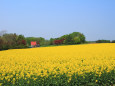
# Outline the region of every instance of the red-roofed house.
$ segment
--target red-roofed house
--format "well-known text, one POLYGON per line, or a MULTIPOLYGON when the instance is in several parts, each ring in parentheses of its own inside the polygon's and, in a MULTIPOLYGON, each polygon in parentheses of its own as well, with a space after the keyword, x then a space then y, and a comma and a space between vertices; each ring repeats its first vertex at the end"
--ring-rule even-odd
POLYGON ((40 42, 32 41, 31 42, 31 47, 39 47, 40 46, 39 43, 40 42))

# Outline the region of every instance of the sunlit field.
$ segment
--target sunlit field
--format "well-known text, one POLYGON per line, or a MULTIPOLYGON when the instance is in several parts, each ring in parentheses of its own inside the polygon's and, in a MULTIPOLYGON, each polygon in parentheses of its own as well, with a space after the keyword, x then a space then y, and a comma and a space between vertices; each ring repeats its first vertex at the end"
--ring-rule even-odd
POLYGON ((113 43, 105 43, 100 44, 93 44, 73 45, 62 46, 48 47, 43 47, 24 49, 15 49, 3 51, 0 51, 0 85, 3 86, 10 86, 8 85, 15 86, 27 86, 25 85, 34 86, 73 86, 77 85, 79 86, 83 85, 90 86, 96 85, 94 86, 107 85, 111 85, 115 84, 115 44, 113 43))

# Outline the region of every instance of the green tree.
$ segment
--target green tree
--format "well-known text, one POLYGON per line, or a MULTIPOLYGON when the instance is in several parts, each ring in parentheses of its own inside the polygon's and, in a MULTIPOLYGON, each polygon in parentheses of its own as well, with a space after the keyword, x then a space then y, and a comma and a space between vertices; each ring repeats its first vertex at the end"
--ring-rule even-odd
POLYGON ((43 37, 39 37, 35 39, 39 42, 40 45, 45 45, 45 39, 43 37))
POLYGON ((71 36, 69 35, 67 35, 64 41, 65 44, 73 44, 73 41, 71 36))
POLYGON ((50 45, 53 45, 54 43, 55 38, 54 40, 54 38, 50 38, 50 45))
POLYGON ((50 45, 50 40, 45 40, 44 46, 45 45, 46 46, 50 45))
POLYGON ((85 41, 85 37, 82 33, 78 32, 74 32, 70 34, 73 39, 74 42, 72 42, 76 44, 77 42, 78 44, 86 42, 85 41))
POLYGON ((80 44, 81 42, 80 37, 75 37, 73 38, 74 44, 80 44))
POLYGON ((17 44, 17 36, 14 32, 14 34, 5 34, 4 33, 3 38, 5 42, 5 49, 8 49, 15 48, 15 47, 17 44))
POLYGON ((5 34, 1 37, 3 39, 3 43, 2 50, 4 49, 8 49, 21 48, 26 48, 27 46, 26 45, 26 41, 24 39, 26 38, 22 35, 19 35, 18 37, 18 35, 14 33, 15 34, 7 34, 9 33, 5 34))
POLYGON ((66 35, 62 36, 62 38, 66 38, 65 39, 64 43, 67 44, 78 44, 86 42, 85 41, 85 37, 82 33, 78 32, 73 32, 73 33, 66 35))
POLYGON ((20 36, 17 36, 16 42, 17 40, 17 45, 22 44, 22 41, 26 39, 25 38, 23 35, 18 35, 20 36))

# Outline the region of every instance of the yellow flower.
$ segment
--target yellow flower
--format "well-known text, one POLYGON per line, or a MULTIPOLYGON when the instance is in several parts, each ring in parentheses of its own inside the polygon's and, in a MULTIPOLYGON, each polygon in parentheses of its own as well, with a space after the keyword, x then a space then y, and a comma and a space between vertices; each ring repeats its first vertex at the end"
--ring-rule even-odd
POLYGON ((2 86, 2 83, 0 83, 0 86, 2 86))
POLYGON ((98 82, 98 80, 95 80, 95 82, 98 82))
POLYGON ((10 82, 10 79, 8 79, 8 82, 10 82))

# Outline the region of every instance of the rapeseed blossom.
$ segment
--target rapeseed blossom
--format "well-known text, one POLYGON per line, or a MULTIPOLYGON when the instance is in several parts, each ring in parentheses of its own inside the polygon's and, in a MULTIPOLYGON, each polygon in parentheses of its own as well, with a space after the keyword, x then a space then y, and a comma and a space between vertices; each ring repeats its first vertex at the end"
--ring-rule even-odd
MULTIPOLYGON (((98 75, 101 76, 104 71, 108 72, 108 73, 113 70, 115 70, 115 44, 107 44, 101 43, 103 44, 93 44, 75 45, 62 46, 50 47, 45 47, 26 49, 13 49, 4 51, 0 51, 0 80, 2 81, 6 80, 8 82, 12 82, 13 84, 20 79, 22 79, 26 80, 29 78, 33 79, 35 82, 39 76, 45 78, 49 77, 51 75, 54 77, 59 77, 59 75, 61 75, 65 74, 69 77, 68 82, 70 82, 73 74, 76 73, 79 75, 81 75, 84 77, 83 75, 87 73, 93 72, 98 75)), ((28 84, 31 81, 27 81, 28 84)), ((97 82, 98 82, 98 80, 94 81, 97 82)), ((1 83, 0 83, 1 86, 3 84, 1 83)))

